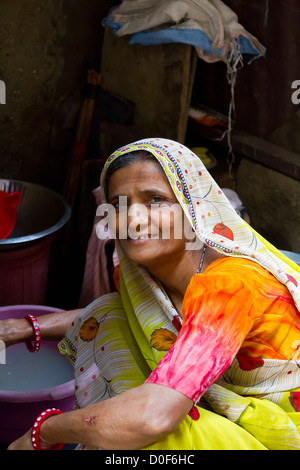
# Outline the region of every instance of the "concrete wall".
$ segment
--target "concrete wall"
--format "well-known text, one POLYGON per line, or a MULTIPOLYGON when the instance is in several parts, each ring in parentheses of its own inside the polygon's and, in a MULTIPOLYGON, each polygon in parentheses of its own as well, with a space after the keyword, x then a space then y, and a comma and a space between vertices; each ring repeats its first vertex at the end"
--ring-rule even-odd
POLYGON ((63 186, 70 144, 72 140, 78 109, 82 99, 81 92, 87 68, 92 67, 99 67, 103 32, 101 21, 114 2, 109 0, 72 1, 64 0, 1 0, 0 5, 0 79, 6 83, 6 104, 0 106, 0 178, 14 178, 39 183, 58 190, 63 186))

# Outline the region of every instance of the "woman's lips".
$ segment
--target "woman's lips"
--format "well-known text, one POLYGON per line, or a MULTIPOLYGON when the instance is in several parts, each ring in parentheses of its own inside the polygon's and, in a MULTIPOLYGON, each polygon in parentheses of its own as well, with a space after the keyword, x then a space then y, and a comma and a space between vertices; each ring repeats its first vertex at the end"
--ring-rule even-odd
POLYGON ((127 240, 128 242, 135 243, 141 243, 146 242, 152 239, 149 235, 141 235, 136 238, 134 238, 128 237, 127 240))

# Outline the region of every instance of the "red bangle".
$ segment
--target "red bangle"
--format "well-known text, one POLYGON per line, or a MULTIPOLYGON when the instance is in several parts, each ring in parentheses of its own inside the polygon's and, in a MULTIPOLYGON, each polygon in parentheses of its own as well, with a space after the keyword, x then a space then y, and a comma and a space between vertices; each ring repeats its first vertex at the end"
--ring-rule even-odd
MULTIPOLYGON (((60 410, 55 408, 49 408, 42 412, 36 419, 31 430, 31 439, 32 445, 35 450, 45 450, 41 447, 40 440, 40 430, 43 423, 47 418, 53 415, 58 415, 64 413, 60 410)), ((60 450, 64 447, 64 443, 58 443, 60 444, 56 444, 50 449, 53 450, 60 450)))
POLYGON ((33 353, 39 351, 41 343, 41 333, 39 325, 37 319, 34 315, 30 314, 29 314, 24 317, 31 323, 34 333, 34 344, 30 341, 26 341, 25 343, 29 351, 33 353))

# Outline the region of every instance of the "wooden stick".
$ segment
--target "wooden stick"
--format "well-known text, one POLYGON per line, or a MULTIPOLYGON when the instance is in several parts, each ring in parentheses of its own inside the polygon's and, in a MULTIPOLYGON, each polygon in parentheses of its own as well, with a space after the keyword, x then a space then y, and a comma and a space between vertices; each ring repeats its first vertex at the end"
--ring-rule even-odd
MULTIPOLYGON (((69 162, 63 195, 66 201, 71 207, 73 211, 80 182, 83 162, 87 152, 87 148, 94 111, 96 97, 101 81, 101 73, 94 70, 87 70, 87 83, 86 96, 83 102, 79 115, 76 131, 75 140, 73 144, 70 162, 69 162)), ((65 230, 65 236, 64 249, 65 251, 69 235, 71 222, 70 218, 65 230)))

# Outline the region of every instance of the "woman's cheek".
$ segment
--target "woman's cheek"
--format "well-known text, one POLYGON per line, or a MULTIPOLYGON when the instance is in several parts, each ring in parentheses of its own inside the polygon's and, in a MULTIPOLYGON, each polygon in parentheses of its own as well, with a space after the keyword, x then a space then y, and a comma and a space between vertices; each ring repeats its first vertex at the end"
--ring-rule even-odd
POLYGON ((162 239, 183 239, 182 211, 181 207, 176 204, 172 204, 170 205, 166 204, 156 207, 152 208, 151 213, 151 233, 154 233, 162 239))

